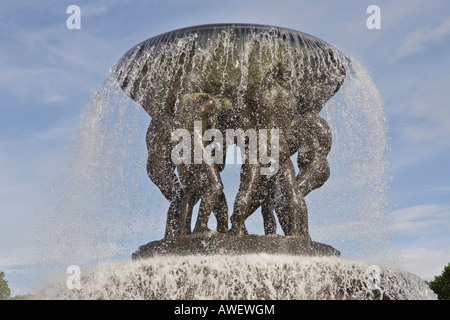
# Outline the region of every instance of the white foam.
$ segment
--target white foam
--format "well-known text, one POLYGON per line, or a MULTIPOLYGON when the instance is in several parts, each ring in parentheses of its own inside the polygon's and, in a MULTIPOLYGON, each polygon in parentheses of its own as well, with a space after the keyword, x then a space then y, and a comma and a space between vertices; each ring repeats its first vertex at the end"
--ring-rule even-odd
POLYGON ((434 294, 423 281, 416 276, 390 267, 374 265, 332 257, 312 257, 261 255, 223 256, 156 257, 140 261, 130 261, 111 263, 103 263, 91 268, 81 271, 81 290, 69 290, 66 285, 66 277, 61 277, 48 284, 35 298, 40 299, 135 299, 179 299, 183 300, 202 299, 250 300, 259 299, 312 299, 316 300, 329 299, 410 299, 414 300, 437 299, 434 294))

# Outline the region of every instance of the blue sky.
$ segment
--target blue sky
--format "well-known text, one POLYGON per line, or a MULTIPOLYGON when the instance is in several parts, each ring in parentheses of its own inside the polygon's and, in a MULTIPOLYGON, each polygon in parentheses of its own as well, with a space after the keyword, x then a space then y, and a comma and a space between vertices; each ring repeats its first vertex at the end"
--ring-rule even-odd
POLYGON ((36 253, 33 233, 41 218, 39 213, 48 209, 47 191, 67 149, 68 144, 93 91, 106 77, 110 69, 126 50, 151 36, 182 27, 207 23, 238 22, 278 25, 312 34, 336 46, 346 53, 363 61, 384 99, 389 128, 390 164, 389 225, 393 233, 392 240, 403 258, 398 266, 427 280, 438 274, 450 260, 450 98, 450 4, 439 0, 359 1, 205 1, 177 1, 87 1, 73 0, 21 1, 3 0, 0 4, 0 269, 4 270, 15 295, 32 292, 44 273, 38 265, 43 262, 36 253), (70 30, 66 27, 67 7, 73 3, 81 7, 81 30, 70 30), (370 30, 366 27, 367 7, 373 3, 381 7, 381 30, 370 30))

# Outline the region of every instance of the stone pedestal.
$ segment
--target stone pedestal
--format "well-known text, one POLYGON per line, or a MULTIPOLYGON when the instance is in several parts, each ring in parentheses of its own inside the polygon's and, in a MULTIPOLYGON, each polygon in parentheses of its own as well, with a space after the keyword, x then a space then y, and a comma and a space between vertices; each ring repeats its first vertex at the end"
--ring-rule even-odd
POLYGON ((260 253, 305 256, 340 256, 340 252, 332 247, 328 245, 312 241, 303 237, 293 236, 267 235, 247 235, 239 236, 215 233, 209 234, 196 234, 184 236, 173 239, 166 239, 151 242, 145 245, 140 246, 138 250, 132 254, 132 259, 144 259, 150 257, 161 255, 174 255, 178 256, 197 255, 211 255, 216 254, 225 255, 256 254, 260 253))

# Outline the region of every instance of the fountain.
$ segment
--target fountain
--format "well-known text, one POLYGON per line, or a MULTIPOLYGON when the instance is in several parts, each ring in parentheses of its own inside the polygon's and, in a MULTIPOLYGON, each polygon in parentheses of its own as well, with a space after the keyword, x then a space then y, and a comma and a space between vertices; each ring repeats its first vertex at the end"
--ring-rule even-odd
MULTIPOLYGON (((347 175, 359 179, 355 197, 368 190, 370 195, 354 204, 361 211, 372 210, 364 218, 378 230, 383 213, 384 198, 370 198, 385 192, 383 157, 385 146, 382 107, 376 90, 368 77, 352 82, 352 71, 362 69, 355 61, 324 41, 298 31, 273 26, 241 24, 214 24, 179 29, 148 39, 126 52, 111 72, 109 80, 147 112, 151 119, 146 138, 148 155, 147 172, 150 179, 169 202, 164 238, 142 245, 132 255, 132 260, 120 263, 106 262, 82 271, 82 290, 70 291, 64 287, 65 282, 58 278, 39 293, 42 298, 85 299, 422 299, 434 298, 427 286, 416 276, 392 268, 341 259, 341 252, 329 245, 313 241, 310 236, 308 210, 305 197, 325 185, 334 169, 327 156, 332 152, 332 130, 336 121, 346 122, 344 128, 349 130, 370 118, 371 123, 364 123, 367 133, 358 133, 356 139, 343 145, 343 132, 335 131, 341 159, 345 159, 347 151, 352 162, 347 175), (221 174, 233 160, 228 157, 236 144, 242 152, 240 181, 233 181, 238 188, 229 225, 228 205, 221 174), (346 93, 374 92, 370 99, 348 99, 338 114, 319 116, 324 105, 344 87, 344 82, 351 81, 346 93), (265 235, 249 234, 245 222, 260 207, 265 235), (216 230, 210 230, 208 224, 211 213, 217 218, 216 230), (200 201, 195 227, 191 229, 194 206, 200 201), (277 220, 284 235, 277 235, 277 220), (355 150, 367 154, 356 156, 350 153, 355 150), (370 183, 366 183, 364 175, 370 175, 370 183), (298 175, 293 163, 297 159, 298 175)), ((105 104, 90 110, 89 136, 99 135, 98 124, 107 121, 105 104)), ((89 145, 88 152, 96 154, 108 144, 102 140, 98 147, 89 145)), ((96 155, 91 161, 96 169, 103 166, 96 155)), ((127 120, 120 117, 119 127, 127 120)), ((101 94, 93 100, 102 100, 101 94)))
POLYGON ((324 184, 330 174, 326 157, 331 147, 331 131, 325 120, 318 115, 325 103, 337 92, 344 80, 346 57, 333 47, 318 39, 300 32, 277 27, 260 25, 223 24, 198 26, 173 31, 144 41, 127 52, 118 63, 114 71, 122 90, 146 110, 152 119, 147 135, 148 156, 148 175, 170 202, 165 239, 141 247, 132 257, 146 257, 156 254, 193 253, 249 253, 253 252, 334 255, 339 255, 338 250, 310 240, 304 196, 324 184), (221 234, 206 235, 208 217, 213 211, 218 220, 218 231, 227 231, 228 215, 220 174, 224 163, 223 154, 236 141, 247 158, 243 163, 240 188, 235 201, 235 209, 231 218, 232 226, 227 235, 221 234), (274 209, 287 237, 262 237, 247 234, 244 220, 260 206, 263 207, 266 234, 274 234, 275 226, 274 209), (177 146, 173 138, 174 131, 184 129, 188 141, 181 161, 175 161, 173 151, 177 146), (201 199, 197 222, 191 236, 190 221, 193 206, 201 199), (268 137, 262 135, 269 129, 271 133, 271 159, 261 162, 261 155, 267 155, 268 137), (290 158, 296 152, 301 173, 296 177, 290 158), (197 154, 214 156, 214 161, 207 165, 197 154), (205 143, 205 136, 212 130, 209 147, 205 143), (194 125, 197 120, 200 124, 196 134, 194 125))

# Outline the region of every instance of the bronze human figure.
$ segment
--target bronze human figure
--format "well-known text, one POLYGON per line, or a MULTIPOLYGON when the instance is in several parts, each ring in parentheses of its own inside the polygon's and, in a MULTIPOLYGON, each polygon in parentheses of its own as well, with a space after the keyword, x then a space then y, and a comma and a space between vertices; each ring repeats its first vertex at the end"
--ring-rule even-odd
MULTIPOLYGON (((177 165, 179 178, 185 191, 181 207, 180 225, 181 235, 185 235, 190 233, 190 218, 192 214, 192 209, 200 196, 201 202, 197 221, 194 230, 195 234, 209 231, 207 224, 211 212, 214 211, 217 219, 217 230, 220 232, 226 232, 228 224, 228 215, 227 204, 220 175, 220 172, 223 166, 212 161, 207 161, 204 157, 211 157, 212 159, 213 154, 208 154, 207 145, 203 138, 206 130, 217 127, 218 114, 218 106, 211 96, 205 93, 197 93, 193 94, 187 94, 183 96, 180 107, 176 112, 178 127, 185 130, 189 133, 189 147, 191 151, 187 159, 186 163, 182 162, 177 165), (194 150, 196 145, 201 146, 201 159, 195 159, 194 150), (194 128, 196 120, 200 125, 200 130, 196 131, 194 128), (200 160, 198 163, 194 160, 200 160)), ((223 156, 221 156, 220 162, 223 162, 223 156)))

